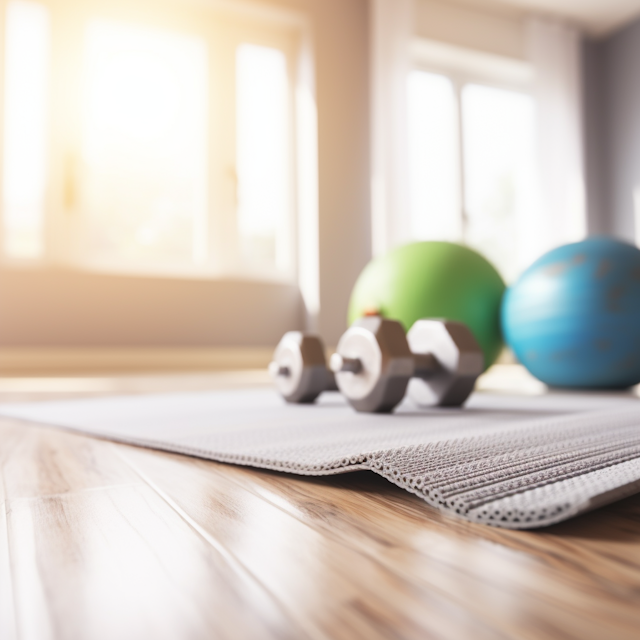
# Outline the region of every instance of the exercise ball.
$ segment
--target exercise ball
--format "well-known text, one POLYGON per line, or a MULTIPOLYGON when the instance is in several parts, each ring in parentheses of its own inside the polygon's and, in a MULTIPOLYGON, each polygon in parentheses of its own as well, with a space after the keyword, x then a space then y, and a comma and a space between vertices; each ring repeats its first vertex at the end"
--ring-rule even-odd
POLYGON ((502 321, 505 339, 521 363, 536 377, 549 385, 579 388, 625 388, 640 382, 640 251, 632 245, 608 237, 595 237, 554 249, 535 262, 505 294, 502 310, 502 321))
POLYGON ((483 350, 486 368, 494 362, 503 346, 500 329, 500 306, 505 284, 495 268, 476 251, 454 243, 433 241, 412 243, 393 250, 384 256, 372 260, 365 268, 356 282, 350 301, 348 319, 350 324, 363 315, 374 313, 400 321, 407 332, 416 320, 423 318, 444 318, 465 323, 471 330, 483 350))

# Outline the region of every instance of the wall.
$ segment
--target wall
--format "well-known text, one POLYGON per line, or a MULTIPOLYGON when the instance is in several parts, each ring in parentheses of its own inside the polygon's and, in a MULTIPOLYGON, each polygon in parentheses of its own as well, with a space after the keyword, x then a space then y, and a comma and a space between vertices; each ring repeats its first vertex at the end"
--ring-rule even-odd
POLYGON ((435 0, 415 0, 415 32, 417 36, 480 51, 522 60, 526 57, 525 21, 521 12, 504 10, 500 11, 494 7, 490 12, 476 7, 464 6, 449 2, 439 2, 435 0))
POLYGON ((371 257, 369 75, 369 0, 308 0, 315 24, 316 79, 317 87, 319 159, 320 315, 318 327, 327 344, 335 345, 346 328, 347 306, 355 280, 371 257))
POLYGON ((586 42, 585 47, 585 91, 588 192, 590 203, 590 218, 594 231, 611 234, 633 242, 635 238, 634 209, 633 191, 640 186, 640 19, 599 42, 586 42))
MULTIPOLYGON (((241 282, 129 277, 60 270, 22 270, 0 267, 0 347, 33 346, 115 346, 119 345, 206 346, 226 345, 245 346, 274 345, 285 330, 303 328, 304 310, 299 292, 295 286, 241 282)), ((317 327, 329 344, 334 344, 346 327, 347 304, 352 286, 370 256, 369 181, 369 93, 368 80, 369 22, 368 0, 274 0, 263 4, 278 5, 308 14, 310 19, 315 57, 316 100, 318 113, 319 265, 320 308, 317 327)))
POLYGON ((585 183, 587 218, 587 227, 590 234, 611 234, 610 221, 606 214, 607 206, 607 184, 606 173, 608 166, 604 116, 605 98, 602 85, 603 70, 602 49, 602 42, 585 39, 582 46, 583 76, 583 107, 585 170, 585 183))

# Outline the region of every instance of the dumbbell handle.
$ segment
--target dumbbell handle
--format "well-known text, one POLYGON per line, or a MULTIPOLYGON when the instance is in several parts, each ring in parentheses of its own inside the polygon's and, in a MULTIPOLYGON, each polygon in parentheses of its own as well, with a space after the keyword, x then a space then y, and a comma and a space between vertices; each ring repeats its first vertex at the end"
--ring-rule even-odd
POLYGON ((342 372, 350 372, 356 374, 363 370, 362 361, 358 358, 352 358, 340 355, 338 352, 331 355, 329 367, 331 371, 335 373, 342 372))
MULTIPOLYGON (((412 353, 414 364, 414 370, 413 377, 424 378, 428 378, 436 372, 440 370, 441 366, 433 354, 429 353, 424 354, 412 353)), ((330 363, 330 368, 334 373, 343 372, 351 372, 355 374, 359 373, 363 368, 362 361, 358 358, 351 358, 335 353, 331 356, 330 363)))
POLYGON ((420 378, 428 378, 442 369, 441 365, 432 353, 415 353, 411 352, 414 360, 414 370, 413 377, 420 378))
POLYGON ((268 366, 268 371, 272 378, 279 376, 288 377, 291 375, 291 371, 289 367, 279 365, 276 361, 271 361, 268 366))

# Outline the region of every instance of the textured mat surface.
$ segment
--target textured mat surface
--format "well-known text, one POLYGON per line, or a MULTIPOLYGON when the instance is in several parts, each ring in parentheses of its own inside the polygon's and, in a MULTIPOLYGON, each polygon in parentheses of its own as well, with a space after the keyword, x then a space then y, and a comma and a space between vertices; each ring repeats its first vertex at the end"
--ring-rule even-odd
POLYGON ((405 402, 394 415, 356 414, 338 394, 324 394, 317 406, 286 406, 273 391, 262 389, 0 405, 1 415, 74 430, 111 439, 215 460, 308 475, 336 474, 359 469, 372 470, 442 510, 472 521, 513 528, 528 528, 547 525, 640 491, 640 401, 633 398, 559 393, 530 397, 484 394, 473 394, 464 410, 448 409, 418 410, 405 402))

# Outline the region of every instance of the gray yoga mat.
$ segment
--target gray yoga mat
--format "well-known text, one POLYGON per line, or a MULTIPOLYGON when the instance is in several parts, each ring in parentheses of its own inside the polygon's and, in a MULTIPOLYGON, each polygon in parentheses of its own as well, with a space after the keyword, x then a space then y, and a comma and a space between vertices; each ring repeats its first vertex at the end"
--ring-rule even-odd
POLYGON ((328 475, 368 468, 443 511, 471 521, 512 528, 531 528, 551 524, 640 491, 640 402, 632 397, 560 393, 537 396, 521 396, 475 393, 463 409, 418 410, 407 401, 392 415, 356 414, 337 393, 324 394, 316 406, 286 405, 272 389, 244 390, 138 396, 0 405, 0 415, 69 429, 114 440, 226 462, 307 475, 328 475))

